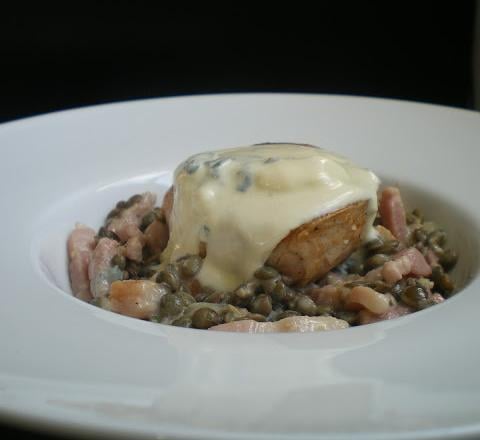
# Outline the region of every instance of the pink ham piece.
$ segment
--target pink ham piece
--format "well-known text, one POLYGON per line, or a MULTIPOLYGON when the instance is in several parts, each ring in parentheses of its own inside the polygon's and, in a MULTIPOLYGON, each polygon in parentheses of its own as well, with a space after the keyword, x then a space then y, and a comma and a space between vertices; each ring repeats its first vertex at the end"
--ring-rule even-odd
POLYGON ((141 262, 143 257, 142 250, 145 243, 144 234, 141 232, 140 227, 143 217, 153 210, 156 201, 156 197, 153 193, 147 192, 140 195, 137 201, 129 207, 124 209, 118 216, 111 219, 108 223, 107 230, 115 233, 122 242, 126 242, 125 247, 125 255, 130 259, 137 262, 141 262))
POLYGON ((88 268, 92 257, 92 253, 96 243, 95 238, 95 232, 93 229, 81 224, 77 224, 75 228, 70 235, 67 242, 67 248, 69 260, 69 273, 73 295, 84 301, 89 301, 93 298, 90 289, 90 284, 88 272, 88 268))
POLYGON ((350 292, 346 299, 346 307, 352 310, 356 310, 359 307, 366 309, 375 314, 379 315, 387 312, 390 306, 388 299, 385 295, 376 291, 369 287, 363 286, 355 286, 350 292))
POLYGON ((385 263, 381 268, 381 275, 384 280, 389 284, 393 284, 401 280, 404 276, 409 274, 412 270, 412 263, 408 256, 400 256, 385 263))
POLYGON ((141 235, 140 227, 143 217, 153 209, 156 201, 156 197, 153 193, 147 192, 142 194, 138 201, 128 208, 124 209, 117 217, 112 218, 108 224, 107 229, 108 230, 115 233, 119 237, 122 242, 124 242, 137 235, 141 235))
POLYGON ((414 247, 409 248, 401 251, 395 255, 395 258, 399 258, 405 256, 410 260, 411 264, 410 274, 420 277, 427 277, 431 275, 432 271, 431 267, 428 263, 423 255, 418 249, 414 247))
POLYGON ((381 266, 372 270, 365 275, 365 279, 368 281, 376 281, 382 278, 389 284, 393 284, 402 279, 404 276, 409 275, 420 277, 426 277, 430 275, 432 271, 431 268, 420 251, 414 247, 411 247, 396 254, 392 260, 385 263, 381 266))
POLYGON ((318 305, 328 306, 334 309, 340 307, 342 299, 341 289, 331 284, 326 285, 321 287, 317 287, 309 290, 308 294, 313 301, 318 305))
POLYGON ((262 333, 285 332, 306 332, 325 331, 341 329, 349 327, 348 322, 329 316, 311 317, 305 316, 290 317, 274 322, 259 322, 252 320, 244 320, 227 323, 214 326, 209 329, 215 331, 239 332, 246 333, 262 333))
POLYGON ((400 241, 403 243, 406 241, 408 233, 405 210, 399 189, 395 187, 387 187, 382 191, 379 206, 379 210, 382 224, 400 241))
POLYGON ((111 266, 111 261, 114 256, 119 254, 120 246, 117 241, 105 237, 100 239, 94 251, 89 265, 88 272, 90 283, 90 290, 94 298, 101 298, 106 296, 109 292, 111 283, 117 280, 121 280, 123 275, 122 271, 116 266, 111 266))
POLYGON ((397 306, 390 307, 385 313, 381 314, 375 314, 365 309, 359 312, 359 323, 363 325, 364 324, 368 324, 386 320, 394 319, 414 312, 412 308, 402 305, 395 305, 397 306))
POLYGON ((141 262, 143 258, 143 248, 145 241, 143 234, 139 234, 134 236, 130 238, 127 242, 125 246, 125 256, 131 260, 137 262, 141 262))
POLYGON ((158 313, 161 298, 167 291, 162 285, 148 280, 127 280, 123 281, 117 281, 113 282, 110 289, 109 302, 111 310, 117 313, 128 316, 141 319, 151 319, 154 315, 158 313))

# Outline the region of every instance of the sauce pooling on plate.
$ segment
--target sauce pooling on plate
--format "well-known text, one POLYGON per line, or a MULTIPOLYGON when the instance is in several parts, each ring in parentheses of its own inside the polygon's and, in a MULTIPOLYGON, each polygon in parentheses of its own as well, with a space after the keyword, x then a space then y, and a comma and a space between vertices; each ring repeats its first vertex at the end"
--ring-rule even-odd
POLYGON ((162 262, 172 262, 188 254, 198 254, 200 249, 205 245, 206 253, 198 279, 204 285, 219 290, 231 290, 252 277, 253 273, 265 263, 274 248, 290 231, 307 222, 358 201, 368 200, 367 222, 363 234, 365 238, 373 234, 373 223, 377 210, 377 192, 379 180, 371 171, 358 167, 346 159, 316 147, 292 144, 263 144, 194 155, 178 166, 174 178, 174 200, 170 223, 171 228, 168 246, 162 254, 162 262))

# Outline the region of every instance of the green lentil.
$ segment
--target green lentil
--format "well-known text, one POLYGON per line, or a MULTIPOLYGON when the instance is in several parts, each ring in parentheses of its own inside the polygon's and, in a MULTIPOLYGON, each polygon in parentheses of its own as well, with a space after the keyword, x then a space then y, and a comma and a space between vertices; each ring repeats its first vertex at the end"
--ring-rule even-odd
POLYGON ((429 245, 437 245, 441 247, 445 245, 447 237, 445 231, 439 229, 432 232, 428 235, 427 241, 429 245))
POLYGON ((193 327, 192 326, 192 321, 190 317, 181 317, 173 321, 172 324, 174 326, 189 328, 193 327))
POLYGON ((99 238, 108 238, 112 240, 119 241, 120 243, 120 240, 118 236, 113 232, 102 226, 99 230, 97 235, 98 235, 99 238))
POLYGON ((301 314, 310 316, 314 316, 317 312, 317 306, 313 300, 309 297, 305 295, 298 295, 297 299, 296 300, 294 309, 298 311, 301 314))
POLYGON ((315 315, 330 315, 333 313, 333 309, 332 306, 326 305, 317 305, 316 307, 316 311, 315 315))
POLYGON ((173 293, 168 293, 163 295, 160 302, 160 308, 161 316, 168 317, 174 317, 182 313, 185 307, 184 303, 180 297, 173 293))
POLYGON ((196 275, 200 271, 202 264, 202 259, 197 255, 193 255, 186 257, 179 262, 180 272, 182 276, 187 277, 192 277, 196 275))
POLYGON ((439 256, 439 263, 441 264, 445 271, 449 271, 454 268, 458 260, 458 256, 456 252, 451 249, 445 249, 442 255, 439 256))
POLYGON ((264 280, 261 281, 260 285, 262 286, 263 292, 267 294, 271 294, 276 287, 278 283, 282 283, 283 284, 279 277, 275 277, 277 278, 272 278, 264 280))
POLYGON ((118 216, 122 211, 121 209, 115 208, 109 212, 107 216, 107 220, 113 219, 114 218, 118 216))
POLYGON ((199 329, 207 329, 211 327, 220 323, 221 319, 218 314, 214 311, 208 308, 201 308, 196 310, 192 316, 191 322, 193 327, 199 329))
POLYGON ((453 293, 454 289, 454 285, 450 278, 443 270, 441 266, 434 266, 432 273, 432 279, 434 283, 434 288, 440 292, 448 297, 453 293))
POLYGON ((405 282, 404 280, 400 280, 400 281, 396 283, 391 287, 390 292, 397 300, 399 300, 402 293, 404 292, 405 288, 405 282))
POLYGON ((400 299, 407 305, 416 309, 421 309, 427 298, 425 290, 419 285, 411 286, 406 288, 400 296, 400 299))
POLYGON ((391 258, 384 254, 379 253, 368 258, 365 262, 365 271, 369 271, 384 264, 385 263, 390 260, 390 259, 391 258))
POLYGON ((154 212, 152 211, 151 211, 142 218, 140 229, 143 231, 145 231, 147 227, 151 224, 156 220, 156 216, 154 212))
POLYGON ((335 317, 339 319, 341 319, 347 322, 351 325, 355 325, 357 322, 358 318, 358 314, 357 312, 347 311, 338 311, 336 312, 335 313, 335 317))
POLYGON ((285 310, 285 311, 281 313, 277 316, 277 320, 281 320, 282 319, 296 316, 300 316, 300 313, 294 310, 285 310))
POLYGON ((287 286, 291 286, 294 282, 294 280, 290 277, 286 275, 281 275, 281 279, 283 283, 287 286))
POLYGON ((141 266, 138 272, 138 276, 141 278, 148 278, 152 277, 155 273, 155 270, 152 269, 148 267, 142 266, 141 266))
POLYGON ((421 228, 417 228, 414 233, 414 237, 417 242, 424 243, 426 242, 428 236, 426 232, 421 228))
POLYGON ((219 304, 220 303, 228 303, 230 302, 232 298, 232 294, 229 292, 220 292, 214 291, 216 292, 211 293, 206 297, 204 302, 211 303, 219 304))
POLYGON ((136 262, 129 260, 128 260, 126 264, 126 270, 127 270, 129 274, 131 279, 138 279, 139 277, 139 273, 141 269, 140 264, 136 262))
POLYGON ((378 254, 386 254, 390 255, 398 251, 400 247, 400 242, 397 240, 387 240, 389 241, 385 241, 383 245, 378 248, 375 252, 378 254))
POLYGON ((271 313, 272 309, 272 302, 270 296, 264 294, 260 294, 252 300, 249 310, 253 313, 257 313, 262 315, 267 316, 271 313))
POLYGON ((384 243, 382 239, 378 238, 375 238, 366 243, 365 247, 368 251, 372 252, 376 252, 383 244, 384 243))
POLYGON ((126 260, 124 256, 116 254, 113 258, 112 257, 111 264, 112 266, 116 266, 121 270, 123 271, 126 267, 126 260))
POLYGON ((135 194, 128 199, 125 206, 128 208, 132 206, 137 203, 139 203, 142 199, 142 195, 138 194, 135 194))
POLYGON ((268 266, 264 266, 256 270, 254 274, 255 278, 262 280, 265 280, 278 277, 279 276, 278 272, 274 269, 268 266))
POLYGON ((241 286, 234 291, 235 296, 236 296, 240 299, 245 300, 251 298, 255 293, 255 291, 257 287, 257 283, 251 282, 250 282, 241 286))
POLYGON ((180 299, 184 305, 185 304, 187 306, 196 302, 196 299, 191 295, 187 292, 183 291, 178 291, 177 294, 180 299))
POLYGON ((271 293, 271 296, 274 301, 280 303, 284 303, 288 298, 288 292, 290 289, 282 282, 277 282, 274 288, 271 293))
POLYGON ((266 317, 264 315, 255 313, 248 313, 245 318, 254 320, 258 322, 264 322, 266 321, 266 317))
POLYGON ((156 278, 156 282, 165 282, 170 285, 173 291, 178 290, 180 286, 180 282, 179 278, 178 271, 175 265, 169 263, 164 271, 159 272, 156 278))

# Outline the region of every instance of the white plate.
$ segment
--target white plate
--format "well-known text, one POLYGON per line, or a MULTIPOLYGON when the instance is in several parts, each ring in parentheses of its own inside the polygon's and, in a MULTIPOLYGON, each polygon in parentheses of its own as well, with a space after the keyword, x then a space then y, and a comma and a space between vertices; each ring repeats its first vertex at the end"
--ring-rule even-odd
POLYGON ((439 438, 480 434, 480 353, 478 340, 480 303, 479 258, 480 115, 474 112, 396 101, 334 96, 253 94, 188 97, 122 103, 58 113, 10 123, 0 127, 1 171, 0 175, 2 251, 1 261, 2 303, 0 310, 0 413, 3 419, 69 433, 101 433, 119 437, 195 439, 439 438), (97 227, 110 204, 139 191, 150 189, 163 194, 175 165, 189 154, 203 150, 269 141, 286 141, 315 144, 338 152, 400 184, 408 200, 444 225, 461 255, 455 277, 466 287, 462 293, 443 304, 397 320, 328 333, 251 335, 210 332, 170 327, 119 316, 78 301, 67 292, 65 238, 76 220, 97 227))

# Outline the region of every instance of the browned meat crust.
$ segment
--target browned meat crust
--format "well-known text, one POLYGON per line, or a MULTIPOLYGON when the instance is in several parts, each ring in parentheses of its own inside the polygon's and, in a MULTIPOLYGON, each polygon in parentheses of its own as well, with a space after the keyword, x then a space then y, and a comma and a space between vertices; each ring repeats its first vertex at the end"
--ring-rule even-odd
POLYGON ((366 222, 367 201, 361 201, 315 219, 298 227, 290 232, 276 247, 266 263, 292 279, 298 285, 305 285, 312 281, 320 278, 350 255, 361 243, 361 238, 366 222))

